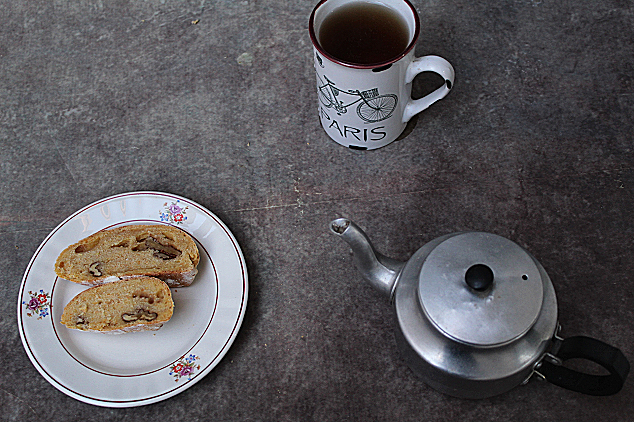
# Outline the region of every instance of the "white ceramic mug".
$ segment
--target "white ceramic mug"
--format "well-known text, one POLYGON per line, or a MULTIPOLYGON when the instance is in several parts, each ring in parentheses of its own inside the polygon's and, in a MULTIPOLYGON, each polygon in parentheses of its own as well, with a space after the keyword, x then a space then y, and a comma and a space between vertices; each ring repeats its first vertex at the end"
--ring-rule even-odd
POLYGON ((314 63, 317 76, 317 86, 319 102, 319 114, 322 125, 328 135, 339 144, 356 149, 376 149, 391 143, 400 136, 411 118, 448 94, 453 86, 455 74, 453 67, 447 60, 437 56, 414 57, 414 50, 420 31, 420 21, 416 11, 408 0, 321 0, 314 9, 309 19, 309 30, 314 49, 314 63), (375 3, 387 6, 397 12, 407 25, 409 33, 409 43, 404 51, 395 58, 378 64, 364 65, 344 62, 334 57, 322 48, 319 42, 319 31, 324 19, 337 8, 355 2, 375 3), (442 86, 426 96, 416 100, 411 99, 412 81, 418 73, 429 71, 439 74, 445 81, 442 86))

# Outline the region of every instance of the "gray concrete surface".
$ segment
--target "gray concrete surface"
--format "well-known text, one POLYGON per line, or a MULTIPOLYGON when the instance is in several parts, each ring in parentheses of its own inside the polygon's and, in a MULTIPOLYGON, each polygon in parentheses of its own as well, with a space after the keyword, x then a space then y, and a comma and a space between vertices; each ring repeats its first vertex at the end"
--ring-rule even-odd
MULTIPOLYGON (((630 378, 619 395, 599 398, 580 395, 534 380, 501 396, 478 401, 458 400, 434 391, 415 377, 400 359, 393 336, 390 305, 359 278, 347 247, 326 231, 329 220, 345 215, 364 227, 383 253, 403 261, 430 239, 458 230, 482 230, 508 237, 531 251, 549 272, 557 293, 563 337, 585 333, 617 346, 634 360, 634 137, 634 6, 631 0, 413 1, 423 22, 417 55, 436 54, 447 58, 456 68, 456 87, 448 97, 419 116, 407 137, 375 152, 352 151, 329 141, 319 124, 307 21, 314 1, 0 1, 0 292, 5 299, 0 305, 0 420, 99 421, 157 420, 272 421, 627 421, 634 410, 634 387, 630 378), (164 191, 188 197, 216 213, 236 235, 247 260, 251 289, 246 318, 236 341, 223 361, 195 386, 168 400, 139 408, 109 409, 82 403, 59 392, 36 371, 22 347, 17 326, 16 307, 20 281, 32 255, 49 232, 74 211, 102 197, 135 190, 164 191)), ((420 77, 415 80, 415 96, 429 90, 434 78, 420 77)))

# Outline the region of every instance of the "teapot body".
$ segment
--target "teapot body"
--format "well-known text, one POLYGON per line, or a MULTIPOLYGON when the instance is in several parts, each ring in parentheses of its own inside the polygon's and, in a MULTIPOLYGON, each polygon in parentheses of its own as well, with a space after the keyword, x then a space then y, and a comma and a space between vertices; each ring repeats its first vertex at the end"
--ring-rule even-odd
POLYGON ((407 263, 399 275, 392 296, 396 326, 395 335, 398 347, 403 359, 415 374, 422 378, 424 382, 437 390, 452 396, 472 399, 485 398, 503 393, 527 381, 533 373, 535 367, 549 350, 557 329, 557 311, 555 291, 551 282, 542 266, 533 259, 541 274, 544 295, 541 310, 537 319, 530 329, 520 337, 506 344, 488 347, 476 347, 448 337, 436 327, 428 317, 419 300, 419 275, 425 260, 433 249, 446 240, 460 233, 456 233, 440 237, 430 242, 417 251, 407 263))

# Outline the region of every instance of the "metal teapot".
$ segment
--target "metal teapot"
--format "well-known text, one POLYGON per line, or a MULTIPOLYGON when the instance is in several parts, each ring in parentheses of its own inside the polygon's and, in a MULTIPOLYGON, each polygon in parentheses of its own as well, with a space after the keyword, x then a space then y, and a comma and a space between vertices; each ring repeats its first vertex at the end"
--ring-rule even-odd
POLYGON ((493 234, 480 232, 464 232, 445 235, 429 242, 421 248, 405 263, 382 256, 376 252, 365 233, 352 221, 341 218, 330 222, 330 231, 348 243, 352 249, 356 266, 370 284, 390 298, 394 307, 397 325, 396 336, 398 346, 407 365, 430 386, 452 396, 475 399, 498 395, 527 382, 532 376, 539 376, 556 385, 582 393, 599 396, 615 394, 620 391, 629 372, 629 362, 620 350, 593 338, 579 336, 563 339, 558 336, 557 302, 552 282, 539 262, 523 248, 508 239, 493 234), (561 364, 571 358, 588 359, 605 368, 610 375, 593 375, 570 369, 561 364))

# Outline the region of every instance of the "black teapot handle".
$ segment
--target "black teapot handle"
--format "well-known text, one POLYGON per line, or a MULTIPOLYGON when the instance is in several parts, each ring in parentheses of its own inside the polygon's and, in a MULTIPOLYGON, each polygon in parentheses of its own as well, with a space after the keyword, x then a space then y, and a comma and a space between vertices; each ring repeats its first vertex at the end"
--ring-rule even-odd
POLYGON ((536 370, 548 381, 558 386, 574 391, 595 396, 604 396, 616 394, 620 391, 630 370, 629 362, 623 353, 618 349, 598 340, 583 336, 574 336, 560 341, 558 349, 553 355, 554 359, 543 359, 540 365, 536 370), (574 358, 587 359, 600 365, 608 371, 610 375, 592 375, 567 368, 561 365, 562 362, 574 358))

